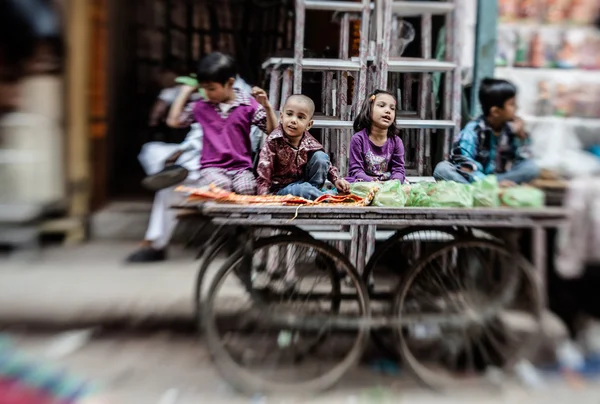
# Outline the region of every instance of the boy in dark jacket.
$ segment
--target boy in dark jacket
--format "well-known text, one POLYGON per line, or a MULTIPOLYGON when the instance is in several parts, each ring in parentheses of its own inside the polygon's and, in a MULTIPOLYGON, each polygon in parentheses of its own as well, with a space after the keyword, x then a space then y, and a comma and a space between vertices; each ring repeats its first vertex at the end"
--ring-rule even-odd
POLYGON ((513 84, 505 80, 493 79, 484 79, 480 85, 479 98, 483 111, 483 115, 467 124, 455 140, 449 161, 443 161, 436 166, 434 173, 435 179, 467 183, 490 174, 496 174, 500 183, 505 185, 527 183, 539 176, 539 169, 524 151, 523 145, 527 138, 522 120, 516 117, 516 101, 517 89, 513 84))

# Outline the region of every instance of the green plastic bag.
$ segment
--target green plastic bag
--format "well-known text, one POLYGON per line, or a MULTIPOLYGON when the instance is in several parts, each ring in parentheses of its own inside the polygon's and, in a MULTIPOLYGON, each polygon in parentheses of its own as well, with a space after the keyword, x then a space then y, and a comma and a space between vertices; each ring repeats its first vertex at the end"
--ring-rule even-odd
POLYGON ((421 183, 416 183, 418 184, 411 185, 407 203, 406 206, 415 207, 429 207, 431 202, 428 193, 429 188, 429 184, 421 183))
POLYGON ((390 180, 382 183, 379 190, 376 194, 371 205, 381 207, 403 207, 406 205, 407 199, 402 186, 401 182, 398 180, 390 180))
POLYGON ((471 187, 474 207, 496 207, 500 206, 499 192, 500 190, 496 175, 489 175, 482 179, 476 180, 471 187))
POLYGON ((454 207, 469 208, 473 206, 473 198, 471 186, 466 184, 462 184, 450 181, 444 181, 432 184, 428 192, 431 207, 454 207))
MULTIPOLYGON (((185 76, 177 77, 175 81, 176 83, 191 86, 196 86, 198 85, 198 81, 194 74, 193 76, 185 76)), ((205 99, 206 98, 204 89, 200 88, 198 90, 199 94, 200 93, 201 97, 205 99)))
POLYGON ((510 207, 532 207, 536 208, 545 206, 545 196, 544 192, 536 188, 525 186, 517 186, 510 188, 504 189, 500 196, 500 198, 502 205, 510 207))
POLYGON ((371 182, 357 182, 350 184, 350 193, 358 196, 362 198, 366 198, 373 189, 381 189, 381 183, 371 182))

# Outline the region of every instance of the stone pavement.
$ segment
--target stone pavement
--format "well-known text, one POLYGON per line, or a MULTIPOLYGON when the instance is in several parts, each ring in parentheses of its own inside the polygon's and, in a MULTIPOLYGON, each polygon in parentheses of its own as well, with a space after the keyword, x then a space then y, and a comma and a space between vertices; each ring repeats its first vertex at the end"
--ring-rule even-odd
POLYGON ((39 259, 26 261, 16 261, 0 256, 0 324, 21 324, 47 326, 81 326, 95 324, 124 322, 129 323, 177 321, 190 321, 193 317, 193 294, 199 261, 194 261, 194 252, 173 248, 169 260, 161 263, 138 265, 124 263, 125 257, 137 247, 134 242, 94 242, 72 247, 56 247, 45 249, 39 259))

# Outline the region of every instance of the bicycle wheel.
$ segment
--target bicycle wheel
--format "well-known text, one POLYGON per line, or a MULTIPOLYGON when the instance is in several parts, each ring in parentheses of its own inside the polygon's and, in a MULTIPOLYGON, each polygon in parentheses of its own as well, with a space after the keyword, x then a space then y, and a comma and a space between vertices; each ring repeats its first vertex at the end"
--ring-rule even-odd
POLYGON ((500 244, 490 241, 454 241, 419 262, 404 279, 395 297, 393 315, 401 320, 402 326, 395 329, 404 362, 423 383, 432 388, 442 388, 475 380, 489 367, 510 367, 533 351, 537 344, 541 330, 542 301, 535 275, 535 270, 520 254, 507 250, 500 244))
POLYGON ((222 265, 212 282, 202 309, 202 321, 204 325, 206 341, 215 366, 226 380, 236 388, 248 394, 263 393, 314 393, 328 388, 338 381, 361 357, 368 334, 368 328, 364 326, 348 327, 342 331, 334 329, 331 319, 338 318, 351 320, 369 316, 369 304, 367 292, 357 273, 345 257, 336 250, 323 243, 310 238, 293 236, 276 236, 255 242, 251 257, 245 257, 241 250, 222 265), (346 275, 351 284, 344 293, 348 300, 341 301, 342 293, 338 273, 346 275), (257 265, 256 257, 261 260, 267 259, 266 265, 257 265))

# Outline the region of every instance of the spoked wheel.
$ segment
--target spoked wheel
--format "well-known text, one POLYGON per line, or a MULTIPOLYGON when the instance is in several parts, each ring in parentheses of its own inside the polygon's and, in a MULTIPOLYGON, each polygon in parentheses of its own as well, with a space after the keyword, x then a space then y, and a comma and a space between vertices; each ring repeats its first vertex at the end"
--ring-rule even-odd
POLYGON ((357 326, 356 318, 369 318, 369 302, 366 289, 355 270, 345 257, 336 250, 323 243, 307 237, 290 235, 273 237, 256 241, 250 254, 240 251, 223 264, 212 281, 202 308, 202 319, 207 344, 215 365, 226 380, 238 389, 248 394, 263 393, 314 393, 328 388, 338 381, 361 357, 368 335, 368 328, 357 326), (333 321, 346 319, 351 325, 342 330, 334 328, 333 321), (349 282, 342 291, 339 275, 345 275, 349 282))
POLYGON ((520 359, 527 357, 536 348, 541 328, 542 302, 533 267, 520 254, 507 250, 499 244, 489 241, 455 241, 419 262, 404 279, 394 300, 394 318, 400 318, 402 326, 395 329, 404 362, 422 382, 433 388, 442 388, 477 379, 489 367, 510 368, 520 359))
MULTIPOLYGON (((219 255, 228 245, 228 243, 236 243, 240 244, 238 239, 232 239, 231 234, 227 229, 220 226, 207 242, 200 259, 200 267, 196 279, 196 285, 194 297, 194 306, 196 309, 196 317, 198 321, 198 325, 201 326, 200 320, 201 316, 200 313, 203 301, 203 289, 207 272, 214 261, 219 255)), ((309 233, 295 227, 283 227, 276 230, 279 233, 286 234, 294 234, 305 237, 310 237, 309 233)), ((274 230, 265 229, 272 233, 274 230)))
MULTIPOLYGON (((367 264, 362 276, 364 282, 368 285, 373 309, 377 314, 387 316, 391 313, 390 304, 397 290, 402 278, 407 275, 420 258, 426 256, 440 248, 440 246, 455 240, 459 232, 451 229, 444 228, 440 229, 411 227, 397 232, 377 249, 367 264)), ((393 329, 371 329, 372 340, 382 353, 394 359, 400 359, 400 353, 393 329)))

